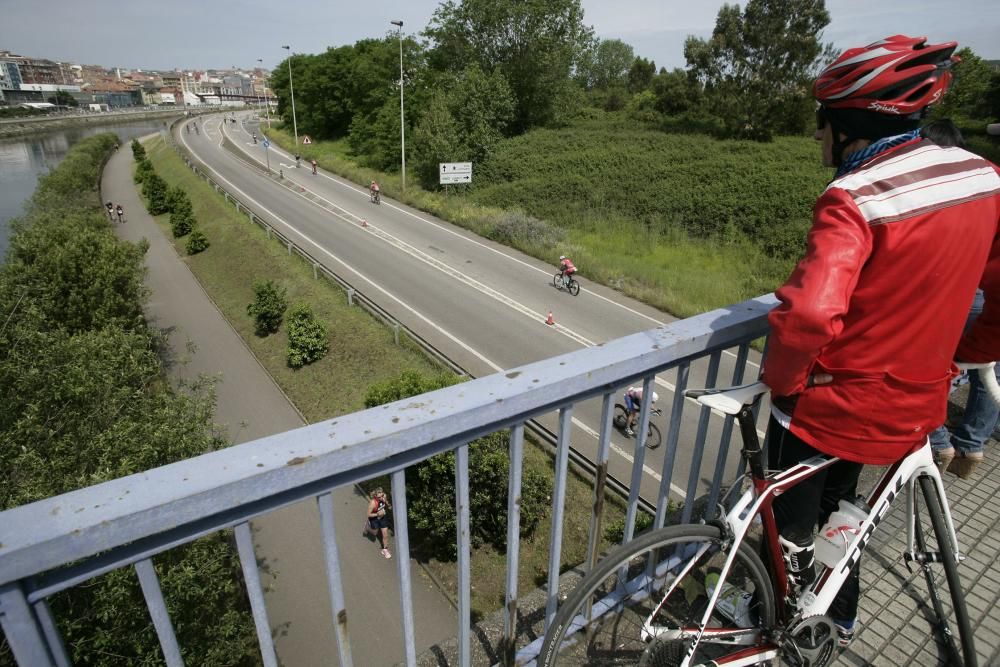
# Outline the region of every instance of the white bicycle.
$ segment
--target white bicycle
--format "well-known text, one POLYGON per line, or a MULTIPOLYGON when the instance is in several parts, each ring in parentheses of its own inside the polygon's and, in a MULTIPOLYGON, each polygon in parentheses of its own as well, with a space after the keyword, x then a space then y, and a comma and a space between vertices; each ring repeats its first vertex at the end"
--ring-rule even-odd
MULTIPOLYGON (((839 461, 836 457, 815 456, 784 471, 766 474, 753 411, 768 387, 759 382, 739 387, 686 391, 686 395, 709 407, 736 417, 743 441, 742 454, 748 465, 749 488, 722 519, 703 525, 677 525, 660 528, 614 549, 579 583, 557 612, 546 634, 537 663, 541 666, 563 665, 720 666, 734 667, 764 664, 777 660, 798 667, 823 667, 836 653, 838 637, 833 620, 825 614, 893 502, 902 495, 906 498, 907 544, 903 559, 922 568, 943 639, 953 665, 977 666, 974 640, 957 568, 962 557, 939 472, 933 460, 929 442, 887 469, 866 500, 871 509, 834 567, 820 567, 815 581, 798 592, 790 584, 778 539, 772 504, 777 494, 839 461), (952 603, 952 613, 947 615, 939 597, 932 564, 942 564, 952 603), (747 539, 758 517, 764 528, 760 547, 769 555, 767 566, 747 539), (921 505, 929 517, 934 540, 927 540, 919 514, 921 505), (957 627, 961 649, 955 643, 950 621, 957 627)), ((979 372, 995 400, 1000 401, 1000 391, 990 363, 965 366, 987 369, 979 372)))

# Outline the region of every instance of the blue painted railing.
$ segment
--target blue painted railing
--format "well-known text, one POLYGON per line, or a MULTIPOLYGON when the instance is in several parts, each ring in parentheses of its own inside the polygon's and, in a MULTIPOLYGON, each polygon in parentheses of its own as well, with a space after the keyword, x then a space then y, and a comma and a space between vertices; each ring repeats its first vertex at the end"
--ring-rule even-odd
MULTIPOLYGON (((767 334, 766 314, 776 301, 768 295, 634 335, 402 401, 275 435, 0 513, 0 623, 19 665, 70 665, 47 601, 49 597, 114 569, 134 566, 168 665, 181 665, 181 655, 151 560, 157 554, 222 529, 234 528, 264 665, 277 665, 248 521, 303 499, 315 498, 319 506, 333 618, 346 618, 330 491, 386 473, 391 475, 406 665, 416 665, 405 486, 406 468, 444 451, 456 451, 456 483, 459 621, 456 630, 459 665, 471 665, 471 635, 468 442, 501 429, 511 428, 505 636, 501 653, 522 663, 532 661, 539 641, 518 648, 516 633, 520 478, 524 428, 558 413, 549 573, 545 609, 546 624, 556 612, 566 479, 570 455, 574 405, 600 396, 602 411, 596 450, 589 455, 595 472, 595 509, 603 504, 611 440, 613 407, 623 385, 639 382, 664 392, 656 375, 675 370, 676 380, 661 469, 652 494, 642 441, 634 441, 624 539, 632 539, 641 490, 647 504, 656 506, 656 526, 665 523, 670 493, 708 494, 707 507, 715 507, 722 484, 733 474, 726 457, 732 434, 731 421, 722 422, 708 447, 710 411, 699 407, 693 437, 683 439, 683 449, 694 453, 689 470, 674 474, 687 401, 681 396, 695 364, 708 366, 694 386, 715 386, 724 353, 733 373, 719 384, 741 382, 747 368, 751 342, 767 334), (707 483, 701 469, 706 461, 712 471, 707 483)), ((341 666, 353 664, 346 627, 335 624, 341 666)), ((596 510, 591 525, 587 563, 595 562, 600 527, 596 510)), ((645 391, 638 433, 646 433, 652 391, 645 391)), ((685 503, 683 520, 691 519, 694 503, 685 503)))

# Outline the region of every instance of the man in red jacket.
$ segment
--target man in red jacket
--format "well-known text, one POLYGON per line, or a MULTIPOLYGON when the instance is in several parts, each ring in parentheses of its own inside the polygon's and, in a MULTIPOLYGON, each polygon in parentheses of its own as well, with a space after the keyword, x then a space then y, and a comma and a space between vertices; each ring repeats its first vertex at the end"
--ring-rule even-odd
MULTIPOLYGON (((917 128, 928 106, 939 100, 949 86, 956 42, 930 46, 925 39, 897 36, 845 52, 819 75, 812 92, 819 103, 816 139, 822 142, 823 165, 837 168, 836 176, 816 203, 806 254, 776 295, 780 303, 769 315, 771 331, 763 379, 772 389, 772 418, 769 430, 769 466, 781 470, 820 452, 844 459, 777 498, 774 508, 780 532, 814 531, 844 498, 854 498, 862 464, 890 464, 924 443, 929 433, 944 422, 949 383, 955 371, 953 360, 984 361, 1000 358, 1000 173, 993 164, 959 148, 943 148, 921 138, 917 128), (966 316, 978 285, 986 291, 987 308, 967 336, 961 337, 966 316)), ((837 624, 841 646, 853 639, 859 588, 857 567, 828 612, 837 624)))

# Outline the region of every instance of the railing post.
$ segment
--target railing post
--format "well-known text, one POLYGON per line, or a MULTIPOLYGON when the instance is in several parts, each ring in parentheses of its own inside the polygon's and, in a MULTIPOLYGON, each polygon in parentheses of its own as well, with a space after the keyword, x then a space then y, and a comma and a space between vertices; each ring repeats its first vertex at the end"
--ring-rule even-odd
POLYGON ((355 294, 355 290, 352 288, 348 288, 347 291, 347 295, 348 303, 351 307, 352 306, 354 305, 353 300, 353 298, 355 294))
POLYGON ((520 505, 522 478, 524 424, 517 424, 511 431, 509 453, 508 521, 507 534, 507 564, 506 597, 504 620, 504 638, 501 650, 501 658, 506 667, 513 667, 516 655, 515 644, 517 628, 518 586, 520 531, 520 505))
POLYGON ((47 648, 42 629, 30 607, 20 585, 16 582, 0 586, 0 623, 17 664, 35 666, 55 666, 47 648))
POLYGON ((314 279, 318 279, 318 265, 317 263, 313 263, 313 271, 314 279))
POLYGON ((394 322, 393 325, 394 336, 395 344, 398 346, 400 342, 400 326, 398 322, 394 322))
POLYGON ((291 241, 288 241, 287 244, 288 255, 291 256, 293 251, 293 245, 291 241))

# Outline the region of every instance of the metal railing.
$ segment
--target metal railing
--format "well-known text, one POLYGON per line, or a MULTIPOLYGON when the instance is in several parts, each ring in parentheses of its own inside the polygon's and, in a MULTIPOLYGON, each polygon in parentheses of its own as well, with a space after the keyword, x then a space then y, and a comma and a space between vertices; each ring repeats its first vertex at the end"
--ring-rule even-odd
MULTIPOLYGON (((135 567, 168 665, 181 665, 177 642, 151 561, 157 554, 226 528, 233 528, 265 666, 277 663, 248 521, 301 500, 314 498, 319 507, 333 619, 347 618, 334 523, 339 520, 330 496, 334 489, 385 474, 391 475, 405 663, 416 665, 406 493, 406 469, 441 452, 455 451, 458 572, 458 624, 456 628, 459 664, 471 666, 471 634, 468 446, 476 437, 511 428, 505 626, 500 654, 524 664, 535 657, 539 641, 520 646, 518 627, 519 499, 524 428, 528 421, 554 411, 558 412, 549 568, 545 600, 545 624, 553 618, 557 602, 565 495, 574 405, 600 396, 603 407, 595 465, 594 506, 586 564, 595 561, 611 437, 613 403, 622 384, 643 380, 648 387, 658 373, 676 368, 678 381, 663 462, 655 525, 664 524, 685 401, 679 397, 688 380, 693 360, 710 359, 704 384, 712 387, 722 351, 738 347, 735 379, 743 374, 750 342, 768 333, 766 315, 776 300, 768 295, 637 334, 405 400, 275 435, 0 513, 0 623, 20 665, 70 664, 46 599, 117 568, 135 567)), ((711 411, 699 407, 695 440, 682 446, 724 460, 731 435, 731 419, 726 420, 719 439, 707 445, 711 411)), ((626 517, 625 540, 632 539, 638 505, 637 479, 642 473, 645 447, 635 440, 632 485, 626 517)), ((353 664, 346 626, 335 624, 342 666, 353 664)), ((689 489, 702 477, 700 456, 678 477, 689 489)), ((707 496, 718 499, 724 468, 716 463, 707 496)), ((647 400, 640 413, 641 433, 651 410, 647 400)), ((695 503, 688 502, 683 513, 689 519, 695 503)))

